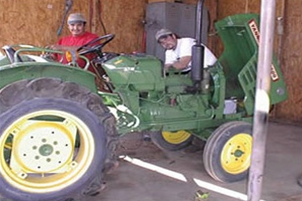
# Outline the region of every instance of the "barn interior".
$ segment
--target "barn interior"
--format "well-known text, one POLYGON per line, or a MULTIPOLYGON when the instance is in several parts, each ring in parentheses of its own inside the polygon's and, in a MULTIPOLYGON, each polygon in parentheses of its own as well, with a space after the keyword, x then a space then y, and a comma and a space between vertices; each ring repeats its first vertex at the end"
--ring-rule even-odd
MULTIPOLYGON (((155 42, 154 33, 161 27, 166 27, 178 33, 182 36, 195 36, 195 11, 198 0, 73 0, 70 8, 65 7, 67 1, 59 0, 29 0, 25 1, 15 0, 0 0, 0 47, 16 44, 26 44, 41 47, 45 47, 55 44, 60 38, 69 34, 66 24, 66 13, 82 13, 87 19, 87 30, 100 36, 113 33, 115 37, 104 49, 105 51, 129 54, 133 52, 151 54, 163 60, 164 50, 155 42)), ((234 183, 222 183, 214 181, 208 176, 203 168, 201 154, 203 149, 197 149, 192 152, 184 150, 175 152, 160 150, 141 134, 137 133, 122 138, 122 144, 119 148, 119 167, 105 178, 105 187, 101 193, 88 200, 119 201, 124 200, 139 201, 156 201, 163 200, 186 201, 198 201, 202 200, 217 201, 247 200, 247 180, 234 183), (167 172, 178 175, 178 178, 174 178, 170 175, 166 175, 167 172), (199 193, 206 197, 198 198, 199 193)), ((270 110, 266 154, 266 159, 262 192, 262 201, 302 201, 302 188, 297 184, 297 180, 302 171, 301 145, 302 141, 302 96, 300 85, 302 78, 300 74, 302 66, 302 46, 300 45, 302 28, 301 5, 299 0, 277 0, 276 5, 274 40, 273 50, 280 65, 288 93, 287 100, 276 105, 270 110)), ((203 23, 208 25, 202 30, 207 34, 201 39, 217 57, 222 54, 224 47, 216 33, 214 23, 231 15, 243 13, 255 13, 260 14, 262 0, 205 0, 206 15, 203 23)))

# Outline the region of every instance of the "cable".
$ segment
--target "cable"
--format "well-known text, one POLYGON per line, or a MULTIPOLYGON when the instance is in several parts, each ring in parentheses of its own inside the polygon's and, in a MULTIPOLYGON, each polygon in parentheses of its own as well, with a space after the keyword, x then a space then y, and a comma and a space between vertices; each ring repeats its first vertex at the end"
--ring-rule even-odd
POLYGON ((98 17, 102 27, 104 34, 105 35, 107 35, 107 31, 104 23, 103 22, 101 15, 102 10, 101 1, 102 0, 98 0, 97 3, 98 13, 98 17))
POLYGON ((248 12, 249 8, 249 0, 246 0, 245 9, 245 13, 248 13, 249 11, 248 12))
POLYGON ((89 9, 89 29, 92 33, 92 25, 93 11, 93 0, 90 0, 89 9))

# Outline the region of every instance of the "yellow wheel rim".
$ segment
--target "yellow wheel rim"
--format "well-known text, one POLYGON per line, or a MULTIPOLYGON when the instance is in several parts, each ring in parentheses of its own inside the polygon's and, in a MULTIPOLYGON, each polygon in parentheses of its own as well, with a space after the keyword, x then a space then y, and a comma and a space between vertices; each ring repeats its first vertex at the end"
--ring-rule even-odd
POLYGON ((252 136, 245 134, 241 133, 234 136, 228 140, 222 150, 221 157, 221 164, 224 170, 229 173, 232 174, 239 174, 245 171, 249 168, 251 160, 252 144, 252 136))
POLYGON ((162 132, 162 135, 165 141, 172 144, 182 144, 180 143, 184 142, 190 138, 191 134, 188 132, 184 130, 179 130, 181 131, 173 132, 162 132))
POLYGON ((44 110, 27 114, 14 121, 2 134, 0 141, 1 158, 0 171, 1 174, 9 184, 20 190, 33 193, 45 193, 58 191, 77 182, 85 173, 91 164, 94 157, 95 146, 93 136, 90 130, 85 123, 75 116, 65 112, 53 110, 44 110))

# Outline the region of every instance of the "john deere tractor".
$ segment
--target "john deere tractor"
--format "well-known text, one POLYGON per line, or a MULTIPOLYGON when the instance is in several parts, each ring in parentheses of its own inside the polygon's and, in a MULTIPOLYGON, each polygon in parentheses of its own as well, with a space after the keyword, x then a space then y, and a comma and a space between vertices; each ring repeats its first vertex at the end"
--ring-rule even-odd
MULTIPOLYGON (((61 64, 37 53, 45 55, 49 53, 63 54, 66 52, 25 45, 3 46, 4 55, 0 59, 0 187, 0 194, 12 200, 25 201, 47 201, 76 199, 82 196, 97 194, 101 188, 102 180, 107 169, 114 164, 116 147, 120 136, 134 132, 150 132, 152 140, 161 148, 173 151, 182 149, 189 145, 194 137, 206 141, 203 156, 203 161, 205 169, 213 179, 223 182, 233 182, 245 179, 250 165, 252 144, 252 121, 254 106, 259 33, 259 16, 254 14, 238 14, 219 21, 215 24, 217 33, 224 45, 224 51, 213 66, 203 68, 203 46, 199 43, 201 37, 197 35, 196 44, 193 48, 192 72, 185 74, 175 71, 164 71, 162 62, 154 56, 142 54, 122 54, 102 51, 103 47, 114 38, 113 34, 106 35, 76 50, 82 59, 95 67, 95 74, 78 67, 73 56, 78 55, 71 50, 70 64, 61 64), (91 53, 96 54, 95 58, 89 62, 85 55, 91 53), (96 78, 102 82, 95 82, 96 78)), ((274 57, 271 69, 271 83, 270 100, 272 106, 287 99, 287 92, 278 62, 274 57)))

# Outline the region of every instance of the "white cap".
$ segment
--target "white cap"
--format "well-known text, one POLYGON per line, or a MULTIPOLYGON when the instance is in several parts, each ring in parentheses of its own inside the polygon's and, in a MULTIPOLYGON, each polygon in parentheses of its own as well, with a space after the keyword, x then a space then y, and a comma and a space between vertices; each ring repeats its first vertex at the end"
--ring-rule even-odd
POLYGON ((158 30, 155 35, 156 41, 159 41, 159 39, 165 36, 167 36, 171 34, 173 34, 173 32, 167 29, 163 28, 163 29, 158 30))
POLYGON ((86 23, 86 20, 84 16, 80 13, 74 13, 70 14, 67 20, 68 25, 69 24, 79 22, 86 23))

